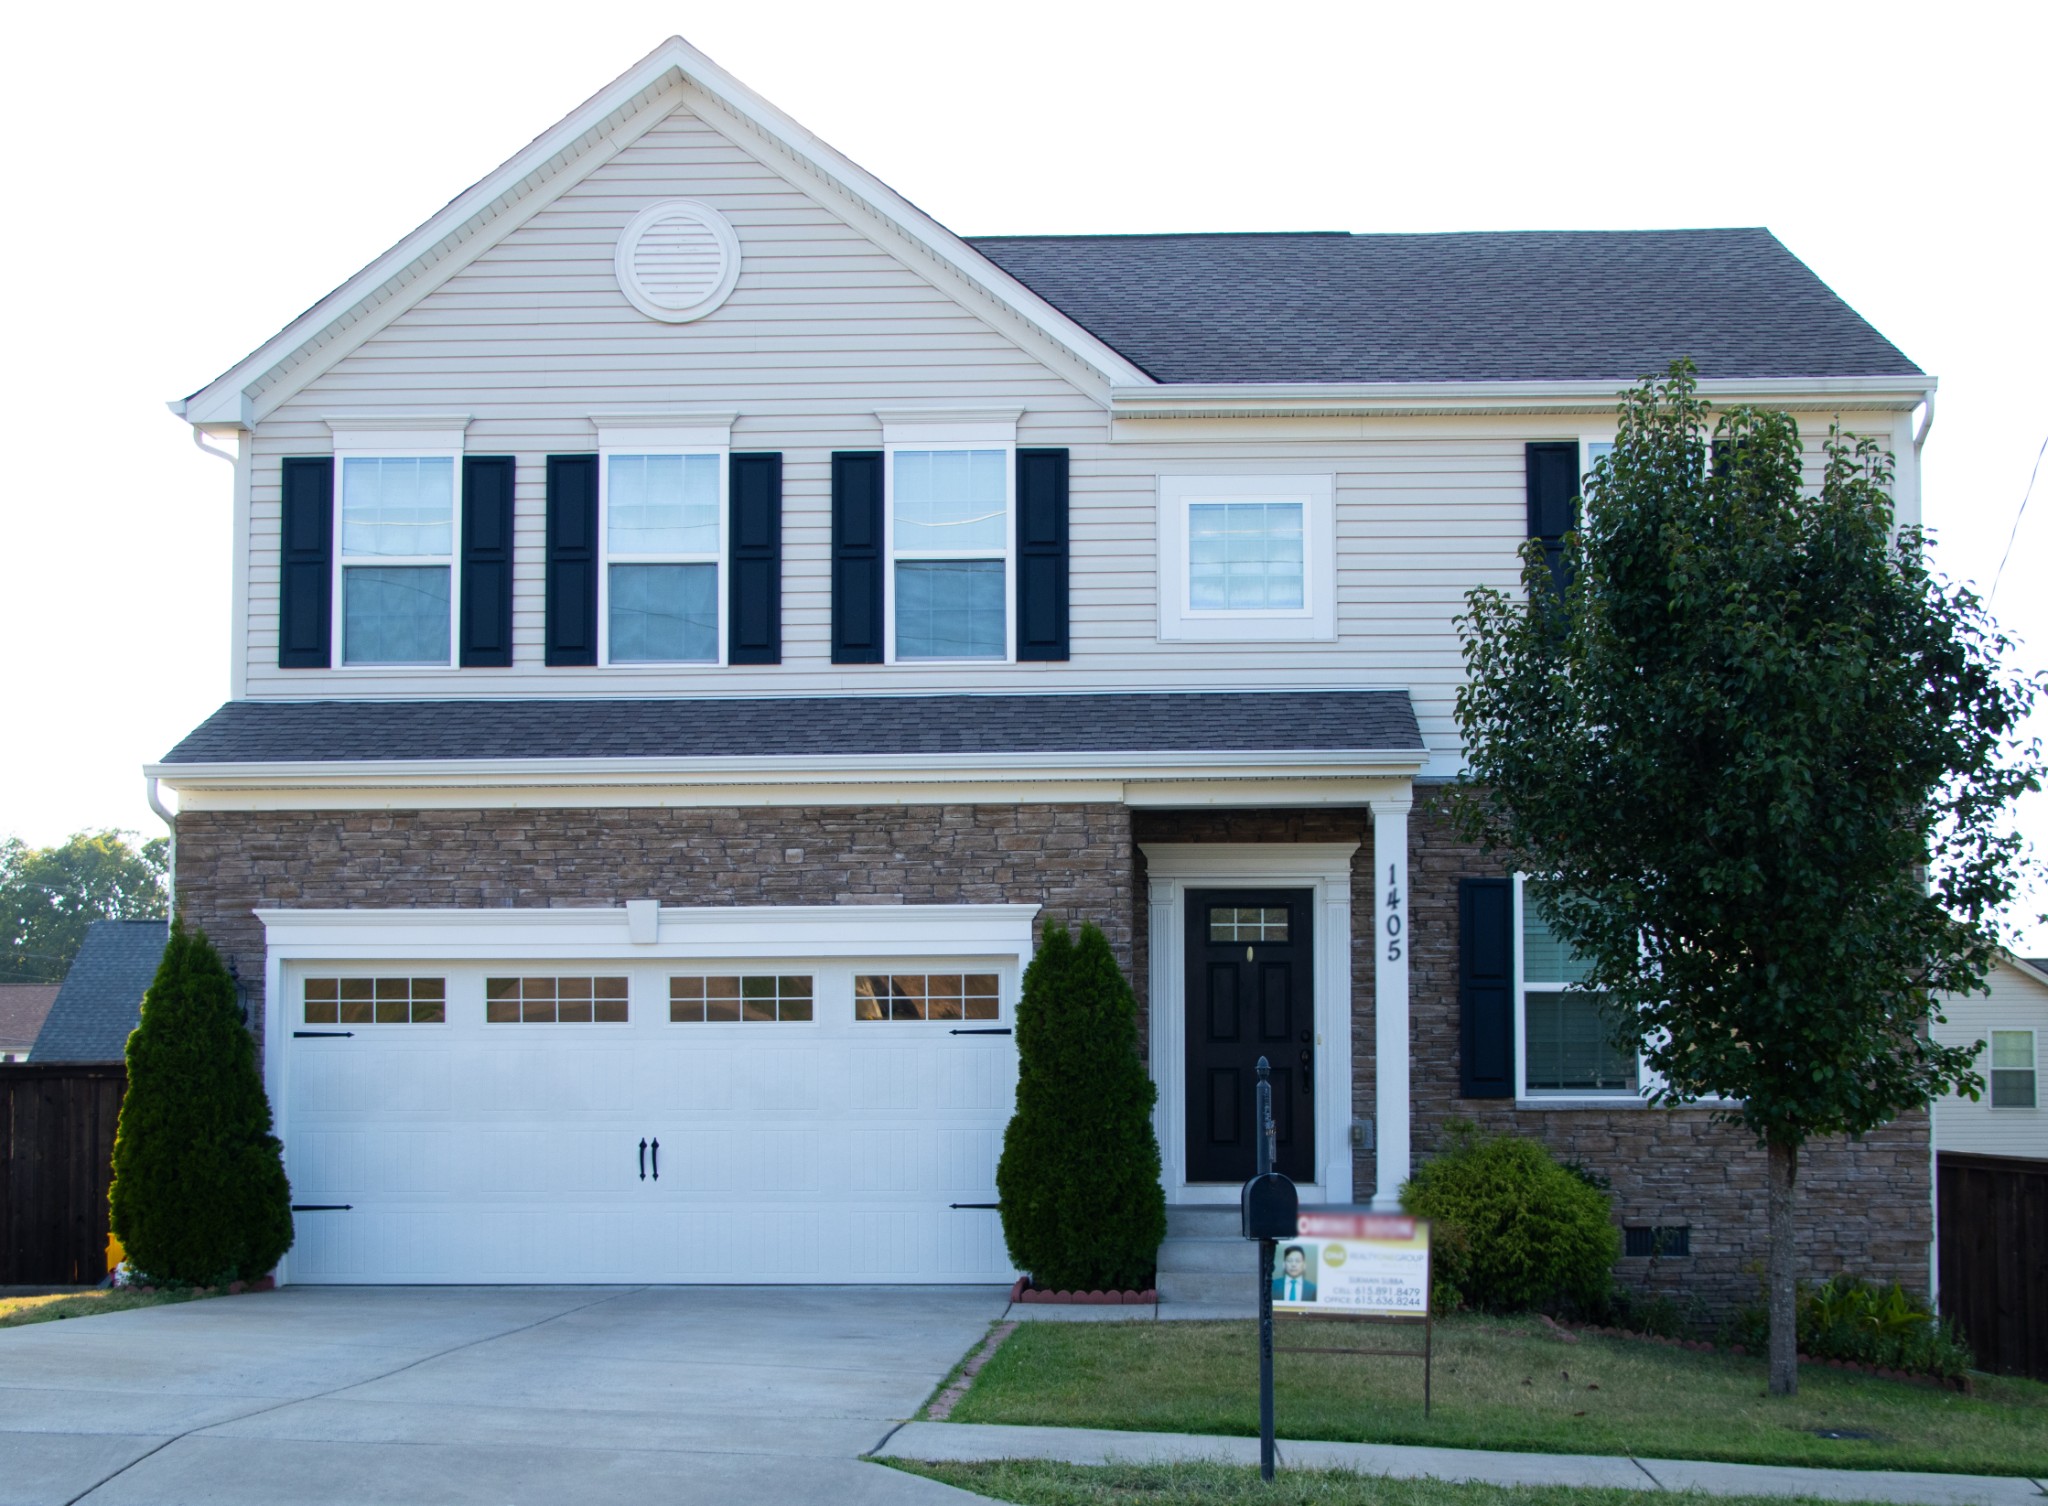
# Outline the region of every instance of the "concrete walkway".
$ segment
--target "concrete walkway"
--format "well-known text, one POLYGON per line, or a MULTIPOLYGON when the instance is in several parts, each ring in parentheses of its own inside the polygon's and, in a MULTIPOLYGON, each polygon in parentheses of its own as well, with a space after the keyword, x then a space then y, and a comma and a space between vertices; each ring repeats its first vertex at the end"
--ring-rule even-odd
MULTIPOLYGON (((2044 1506, 2041 1483, 2017 1478, 1828 1469, 1282 1440, 1278 1451, 1285 1467, 1347 1469, 1369 1475, 1497 1484, 1697 1491, 1709 1494, 1799 1496, 1849 1502, 1907 1503, 1911 1506, 2044 1506)), ((1085 1464, 1182 1462, 1200 1460, 1257 1465, 1260 1445, 1252 1438, 1060 1428, 913 1422, 898 1430, 878 1452, 879 1456, 928 1461, 1043 1459, 1085 1464)))
POLYGON ((998 1288, 298 1288, 0 1330, 0 1504, 15 1506, 525 1506, 846 1503, 850 1506, 934 1506, 982 1499, 860 1459, 912 1412, 1007 1305, 998 1288))

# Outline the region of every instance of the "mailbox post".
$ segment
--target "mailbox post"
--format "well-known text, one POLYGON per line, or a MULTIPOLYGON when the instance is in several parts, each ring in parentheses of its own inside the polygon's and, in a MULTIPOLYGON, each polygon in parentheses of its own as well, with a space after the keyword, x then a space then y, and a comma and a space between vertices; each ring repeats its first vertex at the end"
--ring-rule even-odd
POLYGON ((1241 1191, 1241 1234, 1258 1243, 1258 1297, 1260 1368, 1260 1467, 1262 1479, 1271 1482, 1275 1472, 1272 1275, 1277 1241, 1296 1236, 1299 1210, 1297 1190, 1291 1180, 1273 1170, 1276 1134, 1268 1060, 1262 1056, 1257 1065, 1256 1112, 1256 1174, 1241 1191))

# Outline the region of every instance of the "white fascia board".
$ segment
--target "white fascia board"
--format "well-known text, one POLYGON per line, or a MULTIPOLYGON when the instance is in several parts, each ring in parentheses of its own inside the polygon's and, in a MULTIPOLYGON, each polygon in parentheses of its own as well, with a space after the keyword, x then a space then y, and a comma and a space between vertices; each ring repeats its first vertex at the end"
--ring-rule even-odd
MULTIPOLYGON (((1630 384, 1611 381, 1451 383, 1243 383, 1163 384, 1111 388, 1111 417, 1123 420, 1253 417, 1613 412, 1630 384)), ((1937 385, 1933 377, 1895 376, 1702 380, 1698 393, 1721 407, 1745 402, 1791 410, 1820 409, 1910 410, 1926 401, 1937 385)))
POLYGON ((1255 779, 1305 779, 1414 774, 1428 758, 1423 750, 1360 750, 1134 753, 1106 752, 1035 754, 1006 759, 943 754, 842 756, 834 758, 626 758, 478 760, 394 760, 151 764, 144 771, 175 790, 211 788, 423 787, 446 783, 466 788, 627 785, 827 784, 840 781, 941 783, 952 782, 1023 784, 1086 778, 1124 782, 1255 779))
POLYGON ((269 951, 282 958, 317 957, 330 960, 424 958, 453 961, 593 957, 729 958, 862 957, 891 953, 938 957, 980 957, 1008 952, 1028 957, 1038 904, 658 907, 653 940, 635 941, 625 903, 615 906, 456 909, 452 908, 256 909, 269 951))
POLYGON ((938 261, 1100 374, 1105 384, 1146 385, 1151 377, 886 186, 771 105, 679 37, 672 37, 225 373, 188 398, 171 400, 171 410, 191 424, 248 427, 354 347, 341 343, 322 360, 308 362, 290 382, 264 394, 260 409, 246 390, 501 200, 536 194, 536 201, 497 216, 490 234, 474 236, 461 254, 437 262, 440 277, 419 279, 379 309, 375 327, 380 328, 567 188, 629 144, 674 107, 670 94, 690 83, 876 214, 938 261), (586 137, 609 127, 612 140, 566 158, 586 137), (635 111, 635 102, 652 91, 656 97, 635 111), (623 111, 631 118, 611 123, 623 111))

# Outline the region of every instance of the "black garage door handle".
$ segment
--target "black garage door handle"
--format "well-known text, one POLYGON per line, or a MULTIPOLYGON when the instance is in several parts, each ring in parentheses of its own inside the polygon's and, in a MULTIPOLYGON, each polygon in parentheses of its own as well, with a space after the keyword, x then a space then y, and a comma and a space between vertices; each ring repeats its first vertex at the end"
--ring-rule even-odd
POLYGON ((1014 1033, 1010 1027, 999 1027, 997 1028, 956 1028, 949 1031, 950 1035, 1010 1035, 1014 1033))
POLYGON ((647 1156, 647 1140, 643 1137, 639 1143, 639 1178, 645 1181, 647 1174, 646 1160, 647 1156))
POLYGON ((293 1038, 352 1038, 354 1032, 346 1031, 293 1031, 293 1038))
POLYGON ((659 1180, 659 1141, 656 1137, 651 1143, 653 1172, 653 1180, 659 1180))

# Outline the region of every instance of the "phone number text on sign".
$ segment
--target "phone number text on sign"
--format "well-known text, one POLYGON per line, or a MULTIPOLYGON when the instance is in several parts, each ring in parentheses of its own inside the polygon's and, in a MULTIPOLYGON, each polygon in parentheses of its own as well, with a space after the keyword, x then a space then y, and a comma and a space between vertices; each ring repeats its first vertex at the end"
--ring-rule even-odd
POLYGON ((1430 1285, 1429 1227, 1427 1221, 1393 1215, 1305 1212, 1299 1216, 1296 1241, 1282 1243, 1272 1286, 1275 1309, 1295 1312, 1423 1317, 1427 1314, 1430 1285))

